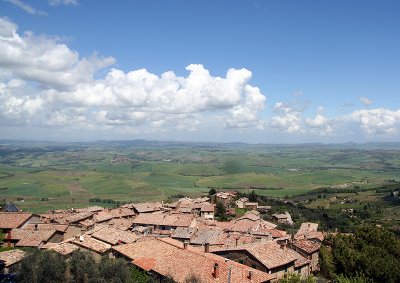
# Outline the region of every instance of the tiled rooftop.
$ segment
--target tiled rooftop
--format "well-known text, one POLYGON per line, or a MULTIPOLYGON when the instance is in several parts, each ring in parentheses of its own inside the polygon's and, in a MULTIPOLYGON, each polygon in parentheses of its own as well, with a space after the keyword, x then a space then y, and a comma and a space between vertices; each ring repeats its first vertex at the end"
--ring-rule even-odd
POLYGON ((13 229, 11 232, 11 239, 14 240, 18 240, 16 246, 27 247, 39 247, 43 242, 47 242, 56 232, 56 230, 39 230, 17 229, 13 229))
POLYGON ((101 254, 106 252, 111 249, 111 245, 95 239, 91 237, 88 235, 84 235, 72 241, 72 243, 77 245, 83 247, 101 254))
POLYGON ((152 270, 165 276, 171 276, 174 281, 179 282, 187 282, 188 277, 192 275, 202 278, 202 282, 228 282, 228 273, 232 282, 264 282, 275 278, 274 276, 251 268, 232 261, 227 261, 223 258, 219 256, 190 249, 184 249, 180 245, 174 245, 171 241, 171 239, 167 240, 151 238, 147 240, 143 240, 130 244, 115 246, 114 250, 132 260, 134 264, 145 270, 152 270), (214 265, 218 265, 218 277, 214 278, 214 265), (251 273, 251 280, 247 277, 251 273))
POLYGON ((117 228, 121 230, 127 230, 131 227, 133 223, 133 219, 127 219, 123 218, 119 219, 120 218, 114 218, 107 222, 108 225, 112 227, 117 228))
POLYGON ((162 204, 158 202, 156 203, 138 203, 132 204, 132 207, 140 213, 145 213, 157 211, 161 210, 162 204))
POLYGON ((310 254, 316 252, 320 249, 321 243, 316 242, 311 240, 303 239, 299 239, 301 240, 297 240, 293 241, 293 245, 298 248, 310 254))
POLYGON ((26 252, 22 250, 18 249, 14 249, 12 250, 11 250, 0 252, 0 260, 5 262, 5 267, 13 266, 12 265, 16 263, 17 263, 23 259, 26 255, 26 252))
POLYGON ((82 221, 92 216, 93 213, 91 212, 82 212, 80 213, 75 213, 59 218, 54 219, 57 223, 64 224, 74 223, 82 221))
POLYGON ((190 226, 194 219, 194 216, 190 214, 165 214, 167 213, 159 214, 152 214, 146 213, 148 214, 139 214, 133 221, 134 224, 141 225, 154 225, 163 226, 182 227, 186 227, 190 226))
POLYGON ((112 245, 116 245, 120 241, 123 243, 131 243, 135 241, 139 238, 138 236, 131 232, 121 230, 114 228, 108 227, 103 228, 97 231, 92 234, 92 237, 95 238, 112 245))
POLYGON ((270 270, 277 267, 285 265, 291 262, 293 262, 297 259, 292 252, 289 252, 287 248, 281 248, 280 245, 272 241, 261 243, 255 243, 229 248, 222 248, 215 251, 217 253, 223 251, 246 251, 252 255, 265 266, 270 270))
POLYGON ((23 227, 23 229, 33 230, 37 229, 40 230, 54 230, 62 232, 64 232, 68 229, 68 225, 64 224, 49 224, 40 223, 36 224, 28 224, 23 227))
POLYGON ((8 229, 17 228, 19 227, 27 221, 32 215, 31 213, 11 212, 0 212, 0 229, 8 229))
POLYGON ((79 247, 73 244, 64 242, 62 243, 47 243, 47 244, 43 246, 43 249, 53 250, 63 255, 68 255, 75 251, 75 250, 79 249, 79 247))

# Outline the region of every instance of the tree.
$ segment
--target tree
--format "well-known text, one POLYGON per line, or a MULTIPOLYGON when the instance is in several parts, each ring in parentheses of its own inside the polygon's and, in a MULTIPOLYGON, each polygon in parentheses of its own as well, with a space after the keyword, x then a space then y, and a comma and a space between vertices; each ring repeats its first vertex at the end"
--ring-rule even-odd
POLYGON ((213 188, 211 188, 208 193, 209 196, 215 195, 217 193, 215 189, 213 188))
POLYGON ((311 275, 305 278, 301 278, 300 274, 294 273, 287 273, 284 278, 281 279, 277 282, 282 283, 315 283, 316 281, 315 277, 311 275))
POLYGON ((51 283, 66 282, 65 274, 66 268, 66 263, 61 255, 53 251, 46 251, 30 250, 28 256, 21 261, 21 267, 18 279, 18 282, 41 283, 51 283))
POLYGON ((71 281, 78 283, 85 283, 90 281, 94 281, 99 278, 99 273, 97 264, 94 258, 91 253, 78 250, 73 253, 71 257, 70 263, 70 267, 71 281))
POLYGON ((150 279, 146 272, 140 270, 135 267, 132 267, 130 273, 130 282, 135 283, 146 283, 150 282, 150 279))
POLYGON ((332 254, 326 246, 322 245, 319 252, 319 260, 320 270, 322 275, 329 279, 333 278, 335 274, 335 267, 332 254))
POLYGON ((225 207, 222 202, 217 202, 216 205, 216 217, 217 217, 222 221, 226 221, 227 219, 226 211, 225 207))
POLYGON ((249 195, 249 201, 252 202, 256 202, 258 197, 257 192, 256 194, 255 190, 252 190, 249 195))
POLYGON ((100 260, 99 266, 99 270, 100 276, 103 280, 104 282, 113 283, 122 283, 129 282, 129 281, 131 277, 131 272, 127 262, 121 258, 111 259, 104 257, 100 260))

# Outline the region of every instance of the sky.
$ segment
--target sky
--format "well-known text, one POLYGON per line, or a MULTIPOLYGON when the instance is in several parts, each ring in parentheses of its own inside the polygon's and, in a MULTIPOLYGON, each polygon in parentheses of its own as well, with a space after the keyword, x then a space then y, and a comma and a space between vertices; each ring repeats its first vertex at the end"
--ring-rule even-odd
POLYGON ((0 0, 0 139, 75 141, 146 139, 161 140, 266 143, 301 143, 318 142, 327 143, 379 141, 384 142, 400 141, 400 1, 340 0, 234 0, 172 1, 167 0, 97 1, 71 0, 0 0))

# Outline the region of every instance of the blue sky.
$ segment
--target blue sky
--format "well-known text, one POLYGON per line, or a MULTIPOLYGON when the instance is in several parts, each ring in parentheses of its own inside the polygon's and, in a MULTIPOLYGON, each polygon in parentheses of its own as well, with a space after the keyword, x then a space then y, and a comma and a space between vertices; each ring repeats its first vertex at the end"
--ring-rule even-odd
POLYGON ((265 143, 296 142, 399 141, 400 126, 400 1, 267 1, 99 1, 53 0, 46 1, 0 0, 0 7, 0 120, 0 138, 67 140, 117 139, 134 139, 139 138, 173 140, 230 141, 261 142, 265 143))

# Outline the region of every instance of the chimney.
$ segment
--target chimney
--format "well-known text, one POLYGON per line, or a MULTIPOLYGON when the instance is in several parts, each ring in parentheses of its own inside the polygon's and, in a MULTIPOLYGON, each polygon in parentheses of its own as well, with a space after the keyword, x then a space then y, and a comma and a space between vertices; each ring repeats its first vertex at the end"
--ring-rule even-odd
POLYGON ((280 248, 283 250, 286 250, 287 249, 287 245, 286 240, 280 244, 280 248))
POLYGON ((79 236, 79 241, 82 242, 84 241, 84 237, 82 236, 83 235, 79 236))
POLYGON ((209 243, 205 243, 205 244, 204 248, 205 246, 205 251, 204 249, 205 253, 209 253, 209 243))
POLYGON ((236 238, 235 241, 235 246, 237 247, 239 242, 239 238, 236 238))
POLYGON ((10 230, 7 234, 7 247, 11 247, 11 232, 10 230))
POLYGON ((188 248, 188 242, 186 241, 184 241, 183 246, 185 250, 188 248))
POLYGON ((219 276, 219 267, 218 263, 215 263, 214 266, 213 276, 214 278, 218 278, 219 276))
POLYGON ((250 280, 252 280, 253 273, 254 272, 250 270, 249 269, 247 278, 250 280))
POLYGON ((120 241, 119 239, 117 245, 121 245, 122 243, 121 239, 120 241))
POLYGON ((37 231, 38 229, 38 224, 35 224, 34 226, 34 230, 37 231))

